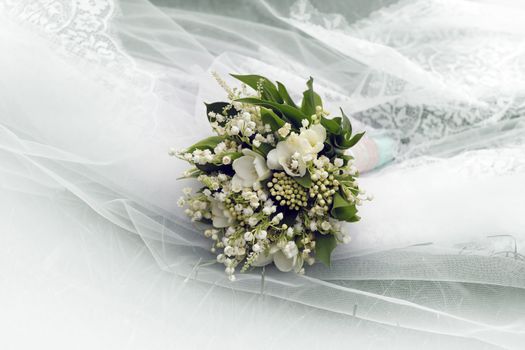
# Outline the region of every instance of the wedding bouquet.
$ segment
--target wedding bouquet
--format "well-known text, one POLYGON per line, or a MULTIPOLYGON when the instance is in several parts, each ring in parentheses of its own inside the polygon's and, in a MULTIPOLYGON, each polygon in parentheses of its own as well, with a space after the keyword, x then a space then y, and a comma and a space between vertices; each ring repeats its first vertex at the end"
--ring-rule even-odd
POLYGON ((210 225, 203 234, 213 241, 212 252, 217 253, 217 261, 225 265, 225 271, 231 280, 235 279, 234 272, 239 266, 241 272, 272 263, 280 270, 304 273, 303 263, 311 265, 317 260, 329 266, 331 253, 338 243, 348 243, 351 237, 343 229, 341 221, 354 222, 360 219, 356 206, 369 199, 359 187, 356 181, 358 173, 349 150, 360 140, 364 133, 352 134, 352 124, 341 109, 341 117, 328 118, 329 113, 323 109, 321 97, 313 90, 313 78, 309 79, 300 106, 293 101, 284 85, 257 75, 231 75, 243 83, 240 88, 230 88, 219 76, 215 77, 228 94, 228 101, 206 104, 208 120, 216 135, 200 141, 185 150, 170 153, 190 163, 193 167, 184 173, 184 178, 195 178, 204 186, 193 194, 191 188, 184 189, 184 195, 179 201, 193 221, 201 221, 210 225), (250 93, 248 87, 254 90, 250 93))

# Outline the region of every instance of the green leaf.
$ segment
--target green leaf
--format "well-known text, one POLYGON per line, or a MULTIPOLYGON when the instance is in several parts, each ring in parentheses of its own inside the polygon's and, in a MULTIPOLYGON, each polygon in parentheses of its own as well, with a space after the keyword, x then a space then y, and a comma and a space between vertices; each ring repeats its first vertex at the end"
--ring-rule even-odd
POLYGON ((308 89, 303 92, 303 98, 301 106, 301 110, 305 115, 310 116, 316 113, 316 106, 322 106, 322 101, 319 95, 313 91, 313 79, 311 76, 307 83, 308 89))
POLYGON ((293 177, 294 180, 303 187, 308 188, 309 188, 312 186, 312 182, 311 175, 309 171, 307 171, 303 177, 293 177))
POLYGON ((334 195, 333 204, 331 211, 331 216, 336 219, 344 221, 348 221, 351 222, 352 218, 357 214, 357 209, 355 203, 352 203, 345 199, 339 192, 334 195))
POLYGON ((361 218, 360 216, 356 215, 355 215, 350 219, 346 221, 349 222, 356 222, 360 220, 361 218))
POLYGON ((359 142, 359 140, 363 137, 364 133, 360 133, 352 136, 352 126, 350 120, 341 108, 342 118, 342 123, 341 127, 342 127, 341 133, 334 138, 334 145, 339 149, 347 149, 352 147, 359 142))
POLYGON ((351 135, 347 133, 345 133, 342 135, 336 137, 334 143, 337 148, 343 149, 347 149, 352 147, 364 136, 365 132, 354 135, 352 138, 351 135))
POLYGON ((262 100, 258 98, 241 98, 236 100, 238 102, 256 105, 271 108, 274 112, 279 113, 288 121, 293 125, 298 128, 302 127, 302 120, 306 119, 311 123, 311 118, 305 115, 298 109, 289 105, 281 104, 269 101, 262 100))
POLYGON ((281 83, 277 81, 276 83, 277 83, 278 90, 285 103, 293 107, 297 108, 297 106, 293 100, 291 98, 285 86, 281 83))
POLYGON ((316 237, 315 253, 316 259, 320 261, 328 267, 332 266, 331 265, 331 255, 332 251, 336 248, 337 244, 336 238, 332 235, 325 235, 317 234, 316 237))
POLYGON ((363 132, 358 134, 357 134, 353 136, 347 144, 347 148, 353 147, 354 145, 358 143, 363 136, 364 136, 365 132, 363 132))
POLYGON ((269 124, 273 132, 277 131, 277 130, 283 126, 284 126, 285 122, 278 116, 273 112, 273 110, 262 107, 261 108, 261 117, 263 124, 269 124))
POLYGON ((264 77, 259 75, 236 75, 232 74, 230 75, 256 90, 258 89, 259 82, 263 83, 262 84, 262 95, 263 99, 267 99, 279 103, 283 103, 283 99, 275 86, 271 81, 264 77))
POLYGON ((349 119, 344 112, 342 108, 340 108, 340 109, 342 116, 342 126, 343 132, 348 133, 348 135, 351 135, 352 133, 352 127, 351 123, 349 119))
POLYGON ((342 129, 341 124, 341 117, 337 117, 332 119, 327 119, 329 118, 322 117, 321 121, 321 125, 330 133, 336 135, 342 134, 341 133, 342 129))
POLYGON ((271 150, 275 148, 274 147, 267 143, 261 143, 261 145, 255 149, 261 153, 265 158, 271 150))
POLYGON ((224 137, 220 136, 211 136, 196 143, 188 148, 186 151, 191 153, 192 152, 198 149, 202 150, 209 149, 211 150, 215 148, 220 142, 224 141, 224 137))
POLYGON ((231 152, 229 153, 224 153, 224 156, 228 156, 230 157, 232 161, 243 156, 243 153, 239 152, 231 152))

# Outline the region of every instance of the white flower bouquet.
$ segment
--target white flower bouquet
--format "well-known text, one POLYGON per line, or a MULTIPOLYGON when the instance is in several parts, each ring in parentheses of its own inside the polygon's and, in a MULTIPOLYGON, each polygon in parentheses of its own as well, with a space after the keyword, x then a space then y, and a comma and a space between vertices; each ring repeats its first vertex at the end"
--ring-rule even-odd
POLYGON ((240 88, 231 88, 216 75, 217 80, 227 92, 229 101, 206 104, 208 119, 216 135, 205 139, 184 150, 170 153, 190 163, 193 167, 185 172, 185 178, 194 177, 204 186, 194 193, 188 187, 179 202, 193 221, 201 221, 210 225, 203 234, 213 241, 211 251, 217 254, 216 260, 225 266, 225 271, 231 280, 235 279, 235 271, 239 268, 241 272, 272 263, 282 272, 293 271, 304 274, 304 263, 311 265, 317 260, 329 266, 331 253, 338 243, 348 243, 351 237, 343 229, 341 221, 354 222, 360 219, 356 206, 368 199, 359 188, 356 179, 358 172, 348 151, 362 138, 363 132, 353 135, 351 123, 341 109, 341 117, 328 118, 328 112, 324 110, 320 96, 313 89, 313 78, 308 80, 301 104, 297 105, 290 97, 284 85, 257 75, 232 75, 243 83, 240 88), (249 94, 248 86, 255 91, 249 94))

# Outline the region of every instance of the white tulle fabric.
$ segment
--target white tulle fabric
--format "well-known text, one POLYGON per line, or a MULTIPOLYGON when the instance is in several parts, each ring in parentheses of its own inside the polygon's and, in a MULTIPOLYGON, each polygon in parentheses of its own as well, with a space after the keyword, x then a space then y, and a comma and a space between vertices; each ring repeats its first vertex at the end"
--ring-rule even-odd
POLYGON ((429 335, 457 336, 488 345, 519 349, 525 339, 525 262, 521 250, 525 243, 525 155, 523 107, 525 93, 524 10, 517 4, 435 0, 401 1, 383 8, 383 2, 238 1, 230 3, 169 1, 153 4, 144 0, 17 0, 1 1, 0 42, 0 174, 3 203, 26 197, 53 203, 54 210, 79 219, 77 224, 92 228, 89 221, 104 217, 100 230, 117 230, 137 234, 163 269, 185 277, 241 291, 272 296, 357 319, 421 331, 429 335), (209 251, 209 243, 175 206, 181 188, 192 184, 176 180, 185 165, 167 156, 169 147, 181 148, 210 133, 201 101, 221 100, 224 94, 214 83, 209 72, 216 71, 231 83, 228 72, 257 73, 285 82, 294 97, 299 98, 306 78, 313 75, 316 87, 334 114, 339 106, 353 116, 358 129, 399 140, 398 161, 362 176, 360 184, 376 197, 361 209, 363 221, 349 226, 354 241, 336 249, 332 268, 316 265, 308 269, 305 276, 281 273, 271 268, 238 275, 236 283, 229 282, 209 251))

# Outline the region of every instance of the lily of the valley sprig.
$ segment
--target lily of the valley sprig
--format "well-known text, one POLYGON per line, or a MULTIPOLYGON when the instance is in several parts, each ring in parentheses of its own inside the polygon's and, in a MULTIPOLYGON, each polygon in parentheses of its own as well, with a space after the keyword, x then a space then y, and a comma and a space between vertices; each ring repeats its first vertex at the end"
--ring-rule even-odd
POLYGON ((235 270, 243 271, 272 263, 282 272, 293 271, 304 274, 304 264, 312 265, 317 259, 329 266, 331 253, 338 243, 349 243, 350 235, 343 229, 342 221, 354 222, 360 219, 356 206, 368 199, 355 181, 358 173, 347 150, 359 141, 363 133, 353 135, 350 121, 342 111, 340 117, 328 118, 328 112, 324 110, 320 96, 313 89, 313 78, 309 79, 300 106, 293 101, 284 85, 279 82, 273 83, 265 77, 254 75, 232 75, 243 83, 240 88, 231 88, 216 75, 218 82, 228 93, 228 101, 206 104, 208 120, 216 135, 205 139, 184 150, 171 153, 193 165, 184 175, 199 180, 203 187, 194 192, 188 187, 179 202, 191 220, 204 222, 210 225, 203 234, 213 241, 211 251, 217 254, 217 261, 225 266, 225 271, 231 280, 235 280, 235 270))

